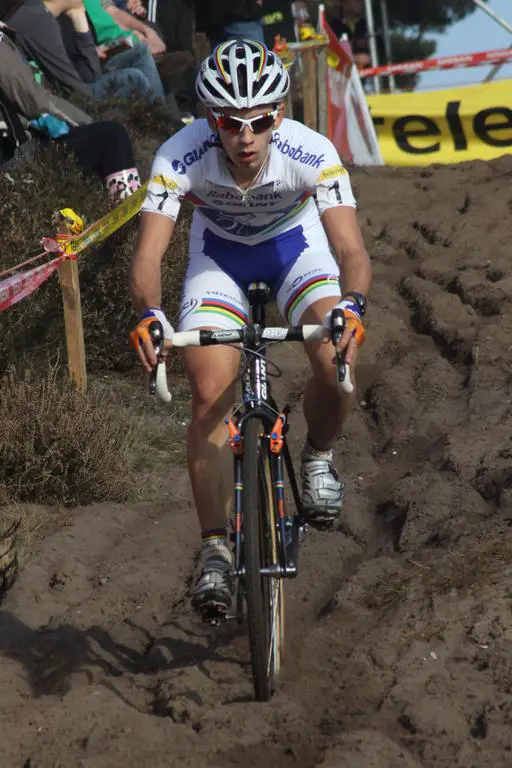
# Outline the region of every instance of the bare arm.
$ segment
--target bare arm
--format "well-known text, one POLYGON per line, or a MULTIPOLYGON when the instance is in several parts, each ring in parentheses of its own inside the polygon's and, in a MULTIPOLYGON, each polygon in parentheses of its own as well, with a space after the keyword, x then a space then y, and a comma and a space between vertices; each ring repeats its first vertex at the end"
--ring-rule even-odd
POLYGON ((86 14, 85 8, 82 6, 80 7, 71 8, 63 13, 71 20, 75 32, 79 34, 85 34, 91 31, 86 14))
POLYGON ((118 24, 124 29, 129 30, 137 34, 149 47, 153 55, 156 55, 165 52, 166 48, 165 44, 154 30, 134 16, 127 12, 119 8, 112 3, 106 7, 107 11, 118 24))
POLYGON ((357 220, 356 210, 348 206, 336 206, 325 211, 322 217, 322 223, 341 268, 342 276, 343 292, 354 291, 367 295, 371 284, 371 266, 369 257, 365 247, 357 220))
POLYGON ((106 8, 107 11, 112 17, 123 29, 137 31, 141 32, 145 36, 147 25, 146 25, 134 16, 112 4, 106 8))
MULTIPOLYGON (((369 257, 364 244, 357 220, 356 209, 348 206, 336 206, 325 211, 322 217, 322 222, 329 240, 340 266, 342 288, 343 292, 354 291, 367 295, 371 284, 371 266, 369 257)), ((349 326, 347 327, 337 348, 339 350, 345 350, 345 362, 351 366, 355 365, 357 354, 357 343, 349 326)))
POLYGON ((174 220, 159 213, 142 212, 135 252, 131 264, 129 279, 129 291, 135 311, 141 314, 145 309, 161 307, 161 281, 160 268, 162 260, 173 233, 175 224, 174 220))

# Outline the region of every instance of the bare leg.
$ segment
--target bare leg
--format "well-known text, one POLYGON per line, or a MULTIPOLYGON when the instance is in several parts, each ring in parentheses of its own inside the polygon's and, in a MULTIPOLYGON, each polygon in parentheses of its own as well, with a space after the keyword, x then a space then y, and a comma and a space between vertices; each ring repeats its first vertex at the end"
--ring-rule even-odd
MULTIPOLYGON (((354 406, 355 396, 340 393, 337 387, 335 365, 333 364, 334 350, 331 342, 325 343, 312 342, 304 345, 311 363, 313 375, 306 386, 303 401, 303 409, 308 427, 308 439, 312 446, 320 451, 328 451, 341 431, 346 419, 354 406)), ((321 299, 308 308, 301 319, 301 323, 322 323, 327 312, 339 301, 339 296, 321 299)))
POLYGON ((225 527, 229 512, 232 489, 231 452, 227 444, 227 429, 224 419, 229 413, 235 398, 235 381, 239 368, 240 353, 234 348, 220 346, 207 348, 188 348, 183 350, 182 355, 192 394, 192 418, 188 429, 187 450, 188 469, 200 526, 202 532, 225 527))

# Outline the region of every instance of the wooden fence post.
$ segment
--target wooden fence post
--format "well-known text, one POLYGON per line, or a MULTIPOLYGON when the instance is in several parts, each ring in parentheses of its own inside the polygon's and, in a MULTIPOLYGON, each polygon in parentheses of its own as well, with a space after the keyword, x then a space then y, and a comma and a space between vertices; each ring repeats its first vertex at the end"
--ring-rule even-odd
POLYGON ((293 120, 293 103, 292 94, 293 84, 291 84, 291 86, 287 96, 286 117, 293 120))
POLYGON ((327 46, 318 51, 317 73, 318 111, 318 130, 323 136, 328 136, 328 87, 327 46))
POLYGON ((302 59, 302 85, 303 107, 303 119, 306 126, 314 130, 318 130, 318 115, 317 104, 318 100, 317 87, 318 82, 317 77, 317 67, 316 52, 314 49, 306 50, 302 51, 301 55, 302 59))
POLYGON ((78 264, 76 259, 67 258, 60 266, 58 272, 62 292, 69 373, 79 392, 85 393, 87 386, 87 381, 84 338, 81 305, 78 264))

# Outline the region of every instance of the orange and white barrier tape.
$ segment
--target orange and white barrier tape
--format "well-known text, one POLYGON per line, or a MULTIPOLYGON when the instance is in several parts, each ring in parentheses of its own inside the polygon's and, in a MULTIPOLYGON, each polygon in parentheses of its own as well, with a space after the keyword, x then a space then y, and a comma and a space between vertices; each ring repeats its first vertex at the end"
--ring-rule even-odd
POLYGON ((449 56, 440 57, 416 61, 405 62, 365 69, 359 72, 362 77, 380 75, 396 75, 417 73, 432 70, 439 70, 499 64, 505 63, 512 60, 512 49, 506 48, 449 56))
POLYGON ((27 271, 15 274, 0 282, 0 312, 7 309, 28 296, 44 283, 59 267, 66 259, 74 257, 64 254, 60 254, 59 256, 44 264, 27 271))

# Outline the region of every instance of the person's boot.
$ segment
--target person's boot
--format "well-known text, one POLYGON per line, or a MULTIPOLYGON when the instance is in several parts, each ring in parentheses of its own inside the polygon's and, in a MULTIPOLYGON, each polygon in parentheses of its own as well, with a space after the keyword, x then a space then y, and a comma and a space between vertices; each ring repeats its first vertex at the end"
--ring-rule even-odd
POLYGON ((116 201, 120 201, 125 199, 130 196, 141 186, 139 174, 137 168, 131 168, 118 171, 109 175, 105 178, 105 182, 108 192, 110 198, 116 201))
POLYGON ((163 79, 181 73, 190 68, 195 66, 195 59, 191 51, 168 51, 154 57, 156 63, 159 71, 160 77, 163 79))
POLYGON ((313 526, 320 528, 328 528, 340 517, 344 493, 344 483, 340 480, 336 471, 332 465, 332 450, 323 452, 314 449, 307 441, 301 456, 301 476, 303 488, 302 495, 302 507, 306 521, 313 526))

